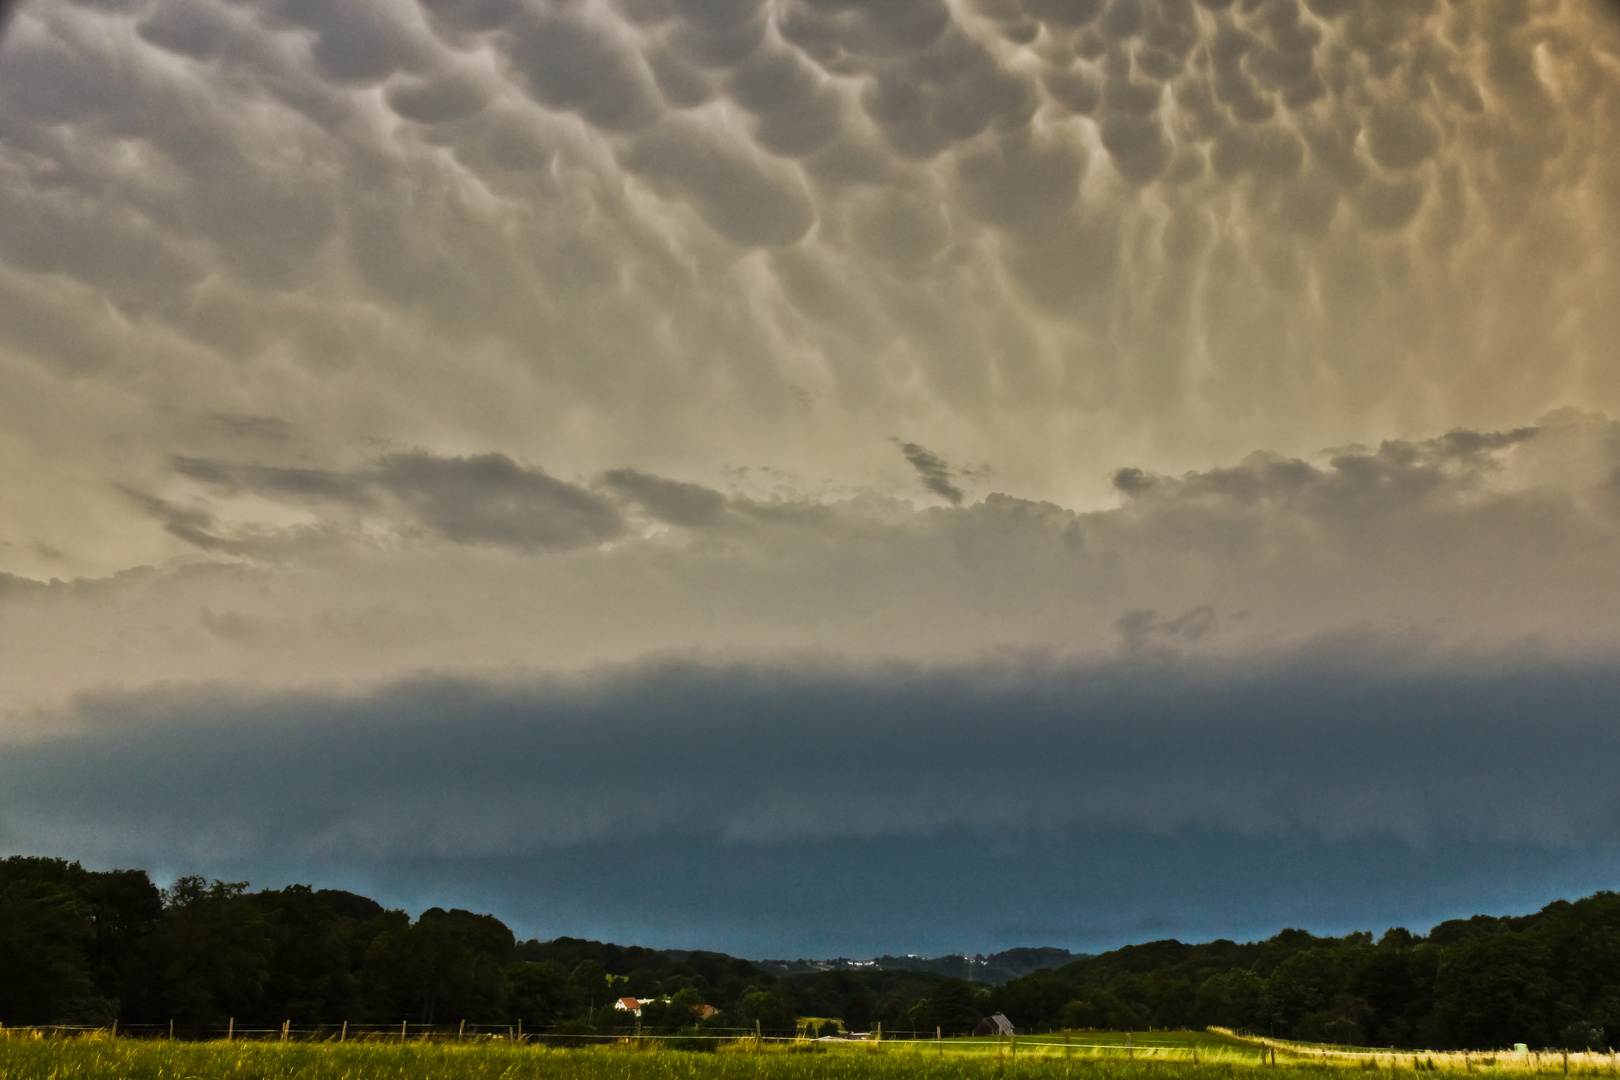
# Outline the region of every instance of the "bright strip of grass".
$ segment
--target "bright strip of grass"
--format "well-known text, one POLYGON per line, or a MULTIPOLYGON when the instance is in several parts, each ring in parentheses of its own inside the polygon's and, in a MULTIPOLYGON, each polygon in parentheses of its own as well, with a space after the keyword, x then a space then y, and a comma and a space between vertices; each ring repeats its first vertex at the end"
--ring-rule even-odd
MULTIPOLYGON (((1050 1037, 1025 1037, 1012 1044, 963 1054, 960 1042, 777 1046, 727 1045, 716 1053, 693 1053, 660 1048, 608 1046, 567 1049, 505 1043, 198 1043, 104 1038, 13 1038, 0 1039, 0 1080, 290 1080, 295 1077, 324 1080, 721 1080, 1038 1080, 1258 1080, 1269 1073, 1277 1080, 1300 1080, 1332 1070, 1410 1075, 1440 1068, 1462 1070, 1461 1064, 1410 1055, 1359 1058, 1303 1055, 1262 1068, 1258 1053, 1235 1049, 1201 1051, 1198 1065, 1184 1052, 1166 1048, 1129 1059, 1117 1051, 1054 1043, 1050 1037)), ((1529 1075, 1520 1056, 1472 1057, 1469 1071, 1529 1075)), ((1605 1056, 1572 1064, 1571 1073, 1585 1076, 1612 1075, 1605 1056)), ((1561 1074, 1561 1058, 1542 1055, 1540 1075, 1561 1074)))

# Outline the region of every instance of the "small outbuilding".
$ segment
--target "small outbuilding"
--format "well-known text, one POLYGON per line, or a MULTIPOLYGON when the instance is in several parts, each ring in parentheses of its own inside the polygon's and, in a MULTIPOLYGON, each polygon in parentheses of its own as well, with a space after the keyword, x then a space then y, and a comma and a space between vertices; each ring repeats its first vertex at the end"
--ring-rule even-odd
POLYGON ((1004 1014, 998 1012, 981 1020, 974 1030, 972 1035, 980 1037, 995 1035, 1015 1035, 1021 1033, 1004 1014))

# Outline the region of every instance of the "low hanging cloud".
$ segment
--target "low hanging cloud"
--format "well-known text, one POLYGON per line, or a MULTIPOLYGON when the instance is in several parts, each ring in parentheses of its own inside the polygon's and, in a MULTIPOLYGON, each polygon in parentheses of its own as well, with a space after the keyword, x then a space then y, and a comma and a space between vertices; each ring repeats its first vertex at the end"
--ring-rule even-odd
MULTIPOLYGON (((612 540, 625 528, 616 508, 599 495, 522 465, 499 453, 453 458, 414 452, 389 454, 364 470, 346 473, 309 469, 233 464, 185 458, 175 462, 175 473, 226 495, 250 494, 318 507, 335 505, 356 512, 377 509, 384 498, 391 498, 408 522, 437 537, 461 544, 488 544, 524 550, 562 550, 612 540)), ((228 537, 207 532, 217 522, 213 514, 197 509, 183 509, 149 496, 135 496, 180 537, 205 548, 244 549, 228 537)), ((265 530, 253 527, 249 532, 262 536, 265 530)))
POLYGON ((1241 666, 1334 640, 1392 644, 1418 664, 1529 649, 1560 660, 1607 657, 1620 645, 1620 599, 1609 563, 1620 536, 1620 425, 1593 414, 1563 411, 1518 428, 1331 449, 1305 459, 1258 452, 1229 465, 1172 476, 1134 467, 1114 472, 1118 506, 1091 511, 1006 493, 920 504, 880 493, 807 490, 744 471, 724 488, 628 468, 567 480, 502 456, 392 452, 341 470, 177 458, 161 485, 123 495, 187 546, 187 557, 114 575, 51 583, 18 575, 0 599, 0 632, 17 663, 6 673, 7 727, 20 735, 51 724, 48 712, 90 686, 236 681, 261 688, 379 685, 420 671, 565 670, 673 651, 752 659, 805 653, 967 663, 1006 650, 1073 659, 1177 654, 1241 666), (85 649, 100 657, 92 672, 74 662, 85 649))
POLYGON ((1095 948, 1129 937, 1274 932, 1273 918, 1319 930, 1426 924, 1489 905, 1534 906, 1556 889, 1595 889, 1619 840, 1612 777, 1620 756, 1610 712, 1620 677, 1612 665, 1549 665, 1530 655, 1410 672, 1398 657, 1349 645, 1239 672, 1156 658, 1080 666, 1011 660, 943 668, 912 665, 643 663, 555 681, 415 680, 359 695, 246 695, 204 690, 85 697, 73 707, 80 733, 10 749, 0 761, 0 849, 65 851, 100 864, 239 875, 363 886, 399 903, 430 895, 493 908, 525 932, 548 936, 603 926, 651 943, 834 954, 850 949, 1050 942, 1095 948), (771 901, 784 878, 804 882, 800 905, 771 901), (848 892, 848 881, 868 878, 894 884, 848 892), (1264 875, 1264 901, 1240 883, 1264 875), (610 897, 638 897, 640 916, 610 897), (886 913, 907 896, 903 921, 886 913))
POLYGON ((915 443, 899 442, 899 446, 907 461, 912 465, 924 487, 954 506, 960 506, 966 494, 953 481, 953 474, 948 464, 944 459, 915 443))

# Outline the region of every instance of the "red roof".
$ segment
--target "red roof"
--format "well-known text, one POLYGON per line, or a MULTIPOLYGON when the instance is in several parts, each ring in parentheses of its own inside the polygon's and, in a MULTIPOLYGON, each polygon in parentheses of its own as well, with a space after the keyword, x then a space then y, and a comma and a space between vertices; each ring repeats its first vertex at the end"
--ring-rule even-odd
POLYGON ((637 997, 629 996, 619 998, 619 1004, 621 1007, 631 1011, 640 1011, 641 1005, 637 997))

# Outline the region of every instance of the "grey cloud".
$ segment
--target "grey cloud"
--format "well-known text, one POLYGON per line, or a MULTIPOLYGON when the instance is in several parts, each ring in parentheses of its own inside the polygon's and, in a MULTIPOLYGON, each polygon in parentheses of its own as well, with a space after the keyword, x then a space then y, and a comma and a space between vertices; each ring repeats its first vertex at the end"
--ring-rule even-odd
POLYGON ((444 458, 415 453, 390 455, 380 460, 376 472, 377 483, 411 507, 424 523, 454 542, 496 544, 525 549, 565 549, 613 539, 623 531, 623 523, 611 504, 585 490, 549 476, 539 470, 525 468, 500 453, 460 458, 444 458))
POLYGON ((1340 200, 1340 188, 1328 178, 1316 172, 1309 172, 1287 188, 1278 202, 1278 220, 1304 235, 1318 237, 1324 234, 1332 220, 1340 200))
POLYGON ((760 0, 678 0, 674 5, 683 18, 666 39, 671 47, 685 58, 704 67, 723 68, 738 64, 755 51, 763 39, 766 27, 765 10, 760 0))
POLYGON ((900 441, 899 446, 907 460, 917 472, 920 480, 926 488, 955 506, 960 506, 966 494, 952 482, 952 470, 944 459, 916 443, 900 441))
POLYGON ((695 528, 712 527, 723 519, 727 510, 727 499, 722 493, 699 485, 675 481, 630 469, 616 469, 603 474, 603 482, 612 489, 632 499, 655 517, 668 523, 695 528))
POLYGON ((1082 511, 1001 493, 953 502, 963 474, 920 445, 902 448, 944 503, 920 507, 875 493, 815 494, 794 483, 736 474, 732 494, 635 470, 616 470, 580 487, 498 457, 434 458, 417 453, 332 474, 193 460, 135 503, 172 536, 221 565, 214 577, 166 569, 95 593, 13 590, 0 617, 8 643, 10 694, 48 703, 81 686, 240 680, 247 665, 264 686, 357 685, 420 670, 559 669, 680 649, 766 659, 787 655, 973 657, 995 649, 1085 657, 1182 654, 1189 665, 1265 664, 1306 642, 1351 641, 1404 656, 1607 655, 1620 640, 1620 585, 1611 569, 1620 526, 1620 424, 1565 412, 1526 428, 1341 448, 1305 460, 1272 453, 1173 477, 1138 469, 1117 473, 1120 507, 1082 511), (234 613, 258 635, 252 648, 199 627, 200 612, 234 613), (88 677, 63 658, 99 657, 88 677), (545 558, 509 558, 501 549, 555 553, 545 558))
POLYGON ((179 474, 229 493, 251 492, 258 494, 315 498, 345 503, 362 504, 368 502, 367 480, 362 477, 317 469, 235 465, 215 461, 181 458, 174 463, 179 474))
POLYGON ((1293 133, 1277 125, 1257 125, 1231 129, 1217 140, 1210 159, 1217 172, 1228 177, 1246 173, 1260 180, 1286 179, 1297 175, 1304 160, 1304 147, 1293 133))
POLYGON ((1098 24, 1098 28, 1109 38, 1117 40, 1131 37, 1142 27, 1144 19, 1141 0, 1111 0, 1098 24))
POLYGON ((185 542, 206 551, 242 552, 241 545, 228 538, 215 534, 215 518, 206 511, 192 507, 182 507, 157 497, 124 487, 123 493, 142 508, 163 523, 165 531, 185 542))
POLYGON ((501 28, 522 9, 521 0, 419 0, 423 8, 427 10, 435 26, 453 35, 491 31, 501 28))
POLYGON ((1161 174, 1170 161, 1171 147, 1164 136, 1156 116, 1140 119, 1125 115, 1109 116, 1101 125, 1101 140, 1116 168, 1126 178, 1138 184, 1147 183, 1161 174))
MULTIPOLYGON (((176 691, 83 698, 73 710, 79 733, 9 748, 0 761, 0 811, 6 848, 184 869, 253 868, 253 874, 392 874, 427 889, 489 888, 519 872, 538 909, 584 914, 589 894, 638 893, 697 874, 703 887, 658 906, 665 918, 640 925, 666 935, 704 910, 763 935, 835 935, 870 903, 874 916, 891 898, 849 899, 849 873, 954 896, 963 863, 1020 875, 1057 858, 1061 872, 1013 906, 1053 921, 1049 934, 1122 933, 1144 904, 1174 920, 1206 918, 1210 891, 1228 889, 1222 865, 1241 852, 1227 920, 1274 918, 1266 903, 1280 891, 1318 918, 1355 918, 1331 899, 1349 885, 1321 869, 1347 857, 1358 866, 1400 866, 1419 876, 1404 904, 1456 889, 1461 904, 1478 904, 1482 879, 1461 869, 1481 851, 1538 870, 1541 885, 1598 871, 1615 848, 1613 774, 1620 760, 1610 707, 1620 683, 1611 666, 1552 666, 1505 657, 1489 667, 1419 665, 1342 644, 1265 670, 1203 669, 1147 658, 1096 666, 1011 661, 950 668, 658 664, 611 668, 584 679, 505 684, 420 679, 354 695, 245 695, 176 691), (742 913, 770 892, 756 882, 734 897, 724 865, 838 874, 837 917, 789 907, 756 927, 742 913), (675 853, 682 873, 643 861, 656 848, 675 853), (1267 890, 1252 890, 1255 867, 1267 867, 1267 890)), ((964 912, 950 908, 937 927, 911 910, 888 934, 959 933, 964 912)))
POLYGON ((1022 226, 1036 232, 1056 226, 1075 203, 1079 193, 1079 182, 1088 162, 1082 148, 1061 140, 1042 144, 1017 136, 1003 140, 997 151, 986 151, 961 159, 958 169, 970 209, 989 222, 1007 226, 1022 226))
POLYGON ((890 3, 870 4, 857 0, 796 0, 779 23, 783 37, 825 64, 837 64, 843 52, 864 57, 906 56, 930 46, 948 32, 951 21, 949 10, 941 0, 896 0, 890 3))
POLYGON ((799 240, 814 222, 814 208, 798 175, 791 167, 764 160, 747 147, 694 122, 672 116, 634 139, 619 156, 626 167, 690 202, 702 219, 714 230, 735 243, 746 246, 784 246, 799 240))
POLYGON ((206 60, 216 56, 235 32, 233 20, 215 4, 204 0, 168 0, 150 13, 136 28, 142 39, 169 51, 199 60, 206 60))
MULTIPOLYGON (((1613 19, 1579 3, 1513 10, 1460 5, 791 3, 756 7, 644 2, 524 5, 482 0, 353 5, 353 11, 173 0, 124 14, 72 3, 28 5, 11 24, 0 83, 0 319, 11 431, 27 432, 4 486, 33 492, 31 518, 7 514, 8 571, 94 574, 159 558, 164 517, 142 519, 111 482, 187 507, 191 488, 207 493, 212 538, 248 542, 223 487, 162 471, 172 456, 211 461, 276 447, 232 447, 198 418, 225 412, 298 418, 298 465, 352 459, 355 447, 445 445, 485 448, 592 477, 622 461, 661 462, 697 480, 724 461, 773 461, 811 488, 861 487, 883 471, 871 434, 892 431, 994 460, 1008 490, 1077 504, 1106 495, 1106 467, 1136 461, 1152 476, 1270 445, 1287 461, 1320 443, 1509 422, 1569 399, 1614 411, 1598 358, 1613 340, 1614 130, 1613 19), (449 72, 485 79, 490 104, 453 92, 449 72), (29 562, 42 549, 66 552, 73 570, 29 562), (1098 143, 1119 169, 1087 170, 1098 143)), ((1310 507, 1263 518, 1289 536, 1278 544, 1233 500, 1212 507, 1137 497, 1116 517, 1085 518, 1083 552, 1042 564, 1088 598, 1107 584, 1116 521, 1142 529, 1178 584, 1082 620, 1107 627, 1124 607, 1172 613, 1229 598, 1194 586, 1194 544, 1171 519, 1214 513, 1210 545, 1229 528, 1294 561, 1278 580, 1308 580, 1310 507)), ((1562 551, 1530 511, 1532 497, 1475 477, 1490 493, 1472 510, 1445 484, 1429 510, 1499 546, 1562 551)), ((977 508, 858 528, 852 506, 816 507, 823 523, 889 552, 942 540, 977 508)), ((344 533, 344 514, 442 536, 374 477, 361 484, 372 504, 277 494, 344 533)), ((1585 538, 1600 534, 1599 495, 1544 494, 1543 513, 1585 538)), ((1338 565, 1371 566, 1370 539, 1324 531, 1338 565)), ((786 524, 767 538, 784 568, 816 545, 786 524)), ((1241 586, 1262 588, 1240 549, 1222 550, 1241 586)), ((1527 594, 1514 617, 1542 618, 1527 594)))
POLYGON ((670 53, 667 49, 655 48, 648 53, 646 58, 660 93, 668 105, 678 108, 693 108, 712 100, 716 95, 717 89, 713 81, 708 75, 670 53))
POLYGON ((940 198, 929 198, 923 193, 907 194, 890 190, 872 193, 854 209, 854 228, 857 241, 869 252, 901 270, 914 272, 926 267, 950 240, 950 223, 940 198))
MULTIPOLYGON (((377 828, 378 856, 452 840, 491 810, 497 821, 482 843, 512 853, 649 836, 705 836, 758 845, 811 837, 926 836, 964 827, 1001 831, 1111 825, 1169 831, 1194 826, 1244 835, 1383 836, 1418 841, 1473 835, 1506 841, 1591 842, 1612 830, 1613 795, 1605 779, 1620 752, 1601 705, 1617 687, 1610 668, 1550 667, 1507 659, 1490 668, 1403 665, 1379 677, 1389 658, 1340 643, 1336 662, 1308 653, 1263 670, 1199 668, 1151 658, 1104 666, 1009 662, 954 668, 636 664, 582 679, 501 686, 462 681, 411 681, 345 701, 322 695, 252 698, 170 692, 83 700, 77 707, 94 734, 7 750, 9 819, 25 800, 45 800, 75 818, 153 786, 149 812, 158 821, 205 799, 254 832, 256 845, 328 843, 359 859, 358 838, 377 828), (866 751, 829 776, 821 761, 790 749, 811 729, 830 747, 860 741, 866 751), (1004 750, 991 762, 959 751, 987 730, 1004 750), (720 783, 720 777, 747 775, 775 761, 770 788, 720 783), (97 796, 103 757, 126 765, 125 780, 97 796), (1526 723, 1522 705, 1550 697, 1563 705, 1526 723), (416 810, 390 825, 385 814, 408 799, 416 810), (253 781, 228 764, 252 762, 253 781)), ((1214 618, 1205 608, 1156 625, 1191 637, 1206 633, 1214 618)))
POLYGON ((402 117, 424 123, 441 123, 463 119, 480 111, 490 98, 489 91, 466 79, 442 77, 436 79, 401 82, 390 85, 386 94, 389 106, 402 117))
POLYGON ((1420 179, 1395 182, 1370 180, 1363 184, 1355 194, 1354 203, 1361 219, 1369 228, 1376 230, 1391 230, 1400 228, 1412 220, 1422 205, 1426 188, 1420 179))
POLYGON ((1352 447, 1331 453, 1325 467, 1273 454, 1255 453, 1237 465, 1190 473, 1178 478, 1151 477, 1136 468, 1122 469, 1114 475, 1114 487, 1129 496, 1178 501, 1218 500, 1246 504, 1277 501, 1324 509, 1356 506, 1364 510, 1379 502, 1387 508, 1431 498, 1459 498, 1482 486, 1504 467, 1496 454, 1534 440, 1541 428, 1527 427, 1501 432, 1455 431, 1433 439, 1418 441, 1389 440, 1376 448, 1352 447))
POLYGON ((1108 283, 1116 278, 1119 259, 1119 239, 1115 225, 1100 214, 1084 222, 1062 221, 1049 223, 1047 230, 1026 227, 1026 231, 1004 251, 1003 261, 1028 298, 1046 312, 1063 318, 1085 320, 1096 315, 1098 304, 1106 299, 1108 283))
MULTIPOLYGON (((461 544, 487 544, 527 550, 565 550, 611 539, 623 532, 623 522, 611 503, 585 489, 524 466, 498 453, 453 458, 415 452, 386 455, 369 468, 349 472, 236 464, 181 458, 174 463, 177 473, 223 494, 249 493, 282 500, 335 504, 358 510, 379 510, 380 494, 391 496, 406 509, 411 520, 442 538, 461 544)), ((155 498, 136 496, 177 535, 204 548, 226 547, 226 541, 215 533, 213 517, 201 511, 180 511, 155 498)))
POLYGON ((1039 99, 1027 79, 1002 69, 982 45, 955 31, 947 33, 926 51, 904 62, 880 68, 876 79, 863 98, 867 113, 878 123, 891 146, 903 156, 924 159, 936 155, 950 145, 970 138, 991 127, 1010 132, 1025 127, 1039 99))
POLYGON ((1167 644, 1194 643, 1218 630, 1220 619, 1213 606, 1203 605, 1170 619, 1159 618, 1156 610, 1134 609, 1123 613, 1114 625, 1127 652, 1137 652, 1161 643, 1167 644))
POLYGON ((1104 9, 1104 0, 1035 0, 1024 0, 1023 7, 1031 16, 1063 28, 1075 28, 1085 26, 1093 22, 1104 9))
POLYGON ((1102 81, 1090 75, 1082 69, 1064 68, 1050 68, 1042 73, 1042 84, 1049 93, 1075 114, 1088 115, 1095 111, 1102 99, 1102 81))
POLYGON ((1372 156, 1379 164, 1389 168, 1401 169, 1414 167, 1434 154, 1440 145, 1439 131, 1419 113, 1415 113, 1409 105, 1402 108, 1385 107, 1374 111, 1367 128, 1367 143, 1372 156))
POLYGON ((343 83, 374 84, 387 78, 392 72, 420 61, 422 50, 402 28, 394 14, 377 5, 373 0, 348 0, 340 4, 327 3, 322 0, 277 0, 273 8, 278 15, 317 34, 311 52, 323 75, 343 83))
POLYGON ((1223 22, 1210 48, 1215 74, 1214 89, 1217 97, 1243 121, 1258 122, 1268 120, 1274 115, 1275 106, 1268 96, 1261 93, 1243 68, 1243 59, 1257 44, 1256 39, 1230 22, 1223 22))
POLYGON ((1148 26, 1143 36, 1148 48, 1138 53, 1136 62, 1143 64, 1145 58, 1150 61, 1155 57, 1163 57, 1167 63, 1173 60, 1177 66, 1164 69, 1155 77, 1168 78, 1180 72, 1179 63, 1196 48, 1201 33, 1197 11, 1193 0, 1160 0, 1148 8, 1148 26))
POLYGON ((538 101, 554 109, 575 110, 596 126, 612 131, 635 131, 655 121, 661 112, 661 102, 638 55, 607 28, 571 14, 547 14, 518 18, 507 25, 508 57, 538 101))
POLYGON ((1156 84, 1135 83, 1124 78, 1114 78, 1106 84, 1103 91, 1103 99, 1111 108, 1138 118, 1150 116, 1156 112, 1162 95, 1162 88, 1156 84))
POLYGON ((842 110, 837 95, 822 85, 819 73, 799 59, 795 52, 783 51, 757 54, 734 73, 729 83, 733 99, 759 116, 756 135, 761 145, 776 153, 791 156, 802 156, 822 148, 840 133, 842 110))
POLYGON ((276 417, 251 414, 227 413, 216 413, 206 418, 207 422, 232 436, 237 438, 277 443, 285 442, 295 434, 297 427, 289 421, 276 417))
POLYGON ((1113 486, 1118 490, 1128 495, 1138 495, 1148 490, 1153 484, 1157 482, 1157 478, 1148 475, 1142 469, 1135 467, 1125 467, 1116 471, 1112 479, 1113 486))

